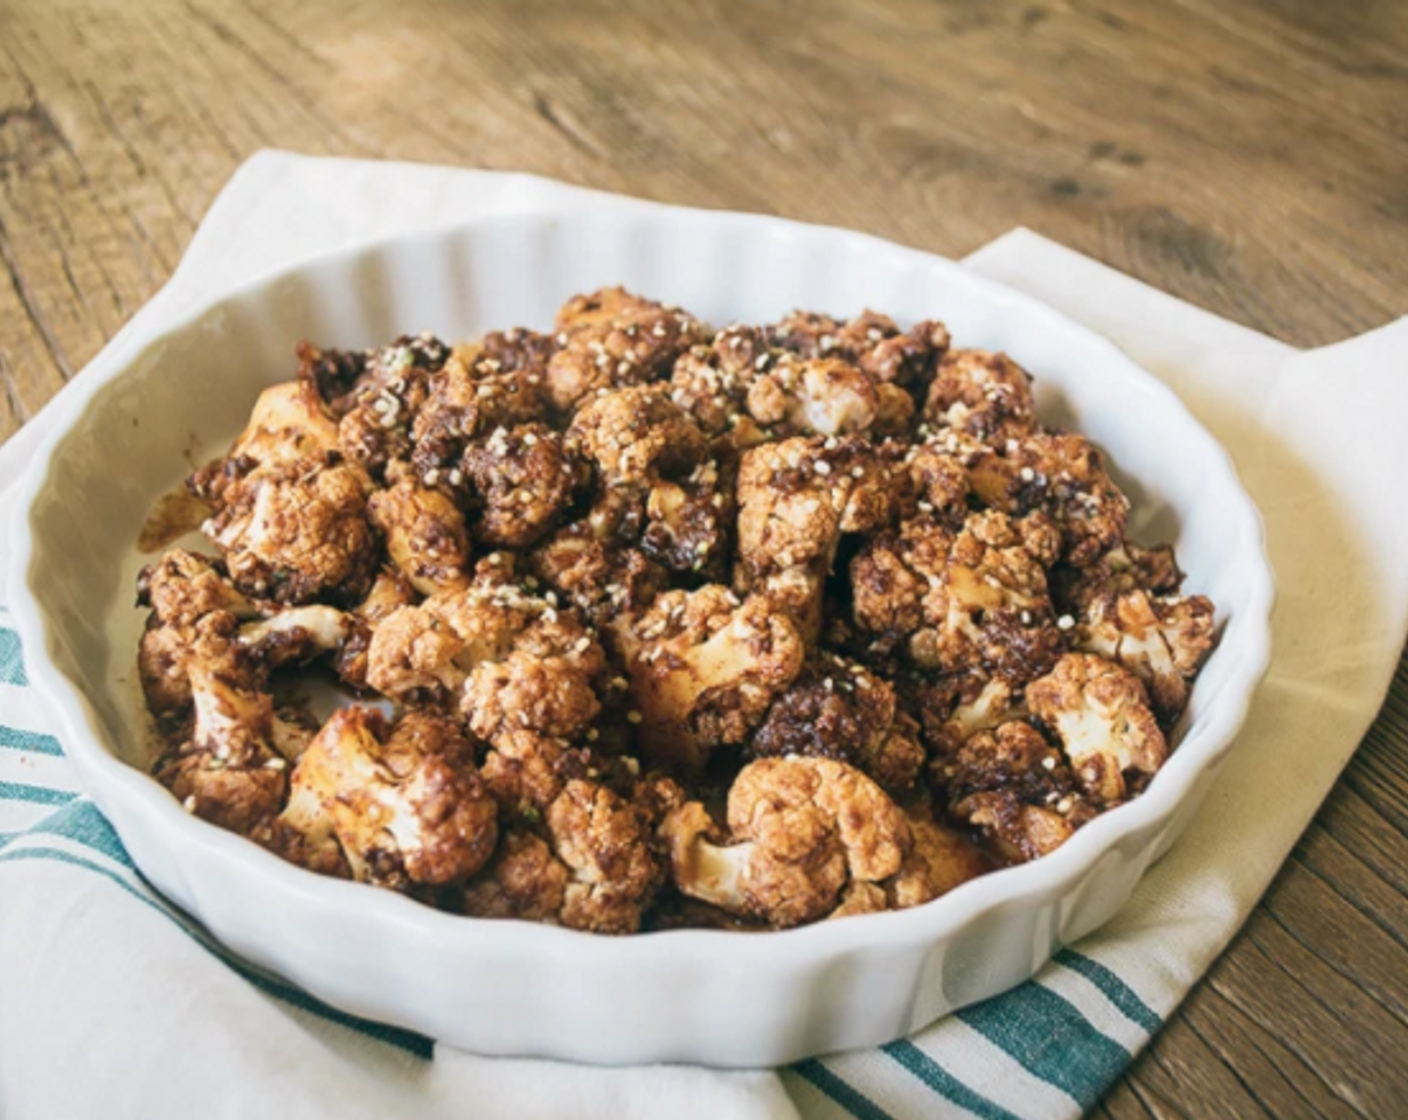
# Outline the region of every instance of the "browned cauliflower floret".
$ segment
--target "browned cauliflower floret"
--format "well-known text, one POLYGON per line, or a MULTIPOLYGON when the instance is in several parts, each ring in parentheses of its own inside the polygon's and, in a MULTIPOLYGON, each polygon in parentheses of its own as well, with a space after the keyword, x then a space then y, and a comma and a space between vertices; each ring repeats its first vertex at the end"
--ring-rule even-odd
POLYGON ((954 829, 935 821, 927 812, 915 811, 908 814, 912 845, 898 872, 883 885, 888 909, 903 909, 924 904, 991 869, 990 863, 970 839, 954 829))
POLYGON ((717 437, 729 431, 742 419, 749 390, 760 373, 776 359, 760 329, 750 326, 732 325, 718 332, 710 345, 694 347, 676 361, 670 383, 670 398, 691 417, 708 436, 717 437))
POLYGON ((913 390, 923 389, 933 377, 935 369, 949 349, 951 337, 943 323, 933 320, 922 320, 904 332, 888 316, 867 310, 844 325, 836 336, 838 350, 861 368, 883 381, 913 390))
POLYGON ((497 838, 497 808, 474 769, 471 749, 453 721, 426 712, 410 711, 392 726, 374 709, 354 707, 336 711, 306 749, 291 776, 289 801, 275 829, 277 847, 290 858, 311 857, 314 863, 323 864, 327 842, 335 841, 355 879, 400 889, 416 884, 438 886, 462 881, 480 869, 492 854, 497 838))
POLYGON ((1061 529, 1061 553, 1066 562, 1077 567, 1088 566, 1122 543, 1128 517, 1129 502, 1105 471, 1101 454, 1088 440, 1077 434, 1039 432, 1020 438, 1011 438, 968 456, 968 479, 975 494, 992 507, 1016 516, 1040 509, 1049 515, 1061 529))
POLYGON ((637 613, 644 610, 667 585, 664 569, 636 549, 621 546, 596 534, 587 522, 578 522, 563 528, 538 546, 530 556, 531 569, 537 578, 575 605, 593 625, 604 625, 619 613, 637 613))
POLYGON ((138 661, 139 675, 149 709, 160 719, 183 715, 192 702, 188 663, 192 654, 195 624, 207 615, 226 614, 238 620, 256 617, 255 607, 203 556, 173 548, 143 570, 138 579, 138 604, 152 607, 139 648, 138 661))
POLYGON ((220 643, 233 647, 229 655, 243 658, 250 688, 259 688, 268 670, 340 650, 352 631, 349 620, 342 612, 324 605, 287 608, 269 613, 267 602, 263 616, 204 557, 180 549, 169 551, 139 575, 139 602, 152 605, 138 655, 139 673, 150 710, 168 730, 189 711, 192 701, 192 662, 198 657, 226 656, 220 643), (209 623, 198 631, 198 624, 209 623))
POLYGON ((378 481, 405 464, 412 450, 411 429, 415 418, 427 399, 431 378, 444 365, 450 350, 427 332, 418 337, 403 336, 390 346, 369 355, 365 372, 345 398, 331 406, 341 417, 338 428, 339 445, 344 455, 378 481))
POLYGON ((774 612, 764 598, 752 596, 742 603, 723 586, 708 585, 693 592, 673 591, 662 594, 642 616, 621 616, 611 627, 616 646, 630 677, 631 720, 638 723, 641 748, 652 758, 698 768, 719 745, 741 743, 764 716, 773 699, 796 678, 804 658, 804 645, 789 619, 774 612))
POLYGON ((473 735, 497 745, 503 737, 526 731, 567 741, 583 733, 602 708, 597 697, 597 683, 605 672, 605 657, 598 642, 576 618, 548 607, 521 631, 514 634, 509 649, 500 656, 489 656, 479 660, 468 674, 459 702, 473 735))
POLYGON ((1149 706, 1147 694, 1139 679, 1115 663, 1090 654, 1076 653, 1064 655, 1049 674, 1027 685, 1026 700, 1033 714, 1058 736, 1078 782, 1088 795, 1099 803, 1112 805, 1141 790, 1167 759, 1167 743, 1149 706))
POLYGON ((794 621, 807 640, 815 640, 820 628, 822 585, 831 568, 843 533, 876 533, 896 518, 904 493, 895 464, 874 446, 855 438, 796 438, 751 449, 742 458, 737 486, 738 515, 738 559, 734 582, 741 590, 765 593, 794 621))
POLYGON ((906 431, 914 412, 913 400, 903 390, 883 382, 849 362, 837 358, 797 359, 788 353, 756 374, 746 396, 747 411, 759 425, 781 431, 831 436, 874 431, 879 434, 894 434, 906 431))
POLYGON ((297 736, 281 734, 271 697, 258 687, 258 672, 250 654, 237 643, 237 620, 229 612, 216 612, 199 619, 190 630, 186 669, 193 699, 194 721, 190 737, 156 765, 155 776, 193 813, 220 826, 247 835, 261 833, 281 808, 285 797, 287 760, 277 749, 280 743, 294 744, 297 736))
POLYGON ((330 456, 313 456, 254 471, 224 491, 225 506, 204 528, 223 554, 233 582, 247 594, 298 604, 322 597, 353 603, 367 592, 378 565, 376 542, 365 512, 370 485, 364 473, 330 456))
POLYGON ((917 511, 932 518, 946 527, 958 529, 968 514, 967 500, 969 493, 968 475, 963 462, 947 451, 940 442, 932 439, 912 446, 903 460, 914 492, 917 511))
POLYGON ((514 918, 539 922, 554 922, 563 907, 570 871, 554 854, 547 841, 533 832, 511 831, 503 836, 497 853, 486 869, 466 887, 462 903, 463 912, 474 917, 502 919, 514 918))
POLYGON ((1081 624, 1076 629, 1078 648, 1117 662, 1141 680, 1149 691, 1154 709, 1167 726, 1176 720, 1186 704, 1189 686, 1214 642, 1214 607, 1205 596, 1157 597, 1137 589, 1121 594, 1110 593, 1096 598, 1089 604, 1081 624))
POLYGON ((559 310, 555 323, 558 351, 552 355, 547 368, 548 390, 553 407, 564 414, 597 390, 637 385, 667 377, 676 358, 690 347, 708 342, 709 331, 689 314, 631 294, 617 286, 572 299, 559 310))
POLYGON ((190 491, 219 510, 228 502, 227 492, 251 474, 261 470, 269 470, 336 452, 338 445, 337 427, 327 412, 314 387, 303 381, 292 381, 276 385, 262 392, 255 404, 246 427, 225 456, 195 471, 186 482, 190 491))
POLYGON ((593 767, 590 750, 571 747, 566 740, 535 732, 508 727, 499 729, 495 736, 493 749, 487 753, 481 771, 488 788, 506 814, 534 819, 561 793, 567 781, 588 776, 593 767))
POLYGON ((514 638, 535 618, 552 608, 550 602, 527 593, 513 579, 508 556, 496 553, 485 559, 484 567, 467 588, 433 596, 419 605, 395 608, 380 621, 373 632, 368 653, 367 682, 378 691, 399 700, 419 690, 458 693, 470 671, 481 661, 502 659, 513 648, 514 638))
POLYGON ((847 764, 828 759, 792 757, 762 759, 745 766, 736 777, 728 795, 728 838, 719 844, 716 827, 701 804, 693 801, 669 814, 660 829, 669 844, 673 879, 680 892, 735 912, 760 917, 781 928, 813 920, 833 909, 849 882, 880 883, 899 872, 912 842, 905 816, 873 780, 847 764))
POLYGON ((348 633, 338 653, 336 671, 341 680, 355 690, 367 689, 368 653, 374 629, 397 608, 416 604, 418 596, 403 576, 390 568, 383 568, 377 575, 369 592, 362 602, 344 616, 348 633))
POLYGON ((731 549, 731 530, 737 515, 731 476, 711 460, 706 460, 685 478, 675 481, 661 480, 651 487, 646 503, 644 524, 640 537, 640 549, 647 556, 672 571, 697 573, 708 579, 727 579, 731 549))
POLYGON ((640 926, 641 913, 661 881, 662 871, 651 849, 650 836, 636 808, 604 786, 594 782, 573 779, 547 810, 544 818, 555 853, 571 872, 558 918, 566 927, 604 933, 634 933, 640 926))
POLYGON ((535 422, 510 429, 499 427, 486 439, 470 444, 461 464, 472 488, 471 506, 479 511, 472 530, 477 540, 490 547, 525 548, 540 540, 563 516, 588 480, 587 467, 578 454, 577 441, 535 422))
POLYGON ((1034 432, 1037 426, 1029 373, 1004 354, 974 349, 950 350, 938 365, 937 375, 930 386, 924 409, 924 420, 935 429, 954 429, 986 441, 1000 441, 1034 432))
POLYGON ((1053 850, 1096 812, 1084 796, 1065 759, 1028 722, 1012 721, 972 736, 953 759, 940 766, 935 780, 946 790, 954 818, 977 830, 995 854, 1015 863, 1031 859, 1053 850))
POLYGON ((809 358, 832 356, 846 359, 883 382, 913 389, 922 389, 933 376, 934 368, 950 347, 950 335, 942 323, 925 319, 904 332, 887 316, 868 310, 844 324, 828 316, 796 311, 768 330, 770 339, 776 345, 809 358))
POLYGON ((1031 530, 997 512, 972 514, 956 536, 926 518, 906 523, 897 535, 878 538, 859 553, 850 566, 856 626, 875 637, 871 647, 878 652, 900 647, 917 666, 949 674, 982 671, 1019 683, 1048 669, 1064 646, 1052 609, 1040 556, 1049 533, 1033 542, 1031 530))
POLYGON ((1178 592, 1185 576, 1176 563, 1173 547, 1167 545, 1145 548, 1127 540, 1091 564, 1081 567, 1059 563, 1050 574, 1052 594, 1058 608, 1077 617, 1081 616, 1096 599, 1110 595, 1119 596, 1135 590, 1143 591, 1152 596, 1171 596, 1178 592))
POLYGON ((706 456, 707 444, 697 425, 671 400, 667 388, 659 385, 644 385, 621 389, 593 398, 578 411, 570 429, 608 487, 641 487, 665 478, 687 475, 706 456))
POLYGON ((430 379, 428 397, 416 414, 410 433, 413 444, 410 463, 424 484, 458 491, 463 482, 459 463, 470 441, 487 436, 498 427, 508 428, 537 422, 547 417, 542 368, 533 366, 529 354, 510 358, 511 348, 489 345, 491 335, 482 344, 459 348, 430 379))
POLYGON ((463 514, 444 493, 419 486, 415 481, 406 479, 387 489, 375 491, 367 502, 371 522, 384 535, 388 559, 420 594, 428 595, 464 586, 468 579, 469 543, 463 514))
POLYGON ((774 702, 744 752, 751 757, 781 757, 792 755, 838 759, 850 763, 890 790, 911 787, 926 759, 918 740, 918 726, 897 709, 894 687, 862 666, 828 653, 811 657, 791 685, 774 702))

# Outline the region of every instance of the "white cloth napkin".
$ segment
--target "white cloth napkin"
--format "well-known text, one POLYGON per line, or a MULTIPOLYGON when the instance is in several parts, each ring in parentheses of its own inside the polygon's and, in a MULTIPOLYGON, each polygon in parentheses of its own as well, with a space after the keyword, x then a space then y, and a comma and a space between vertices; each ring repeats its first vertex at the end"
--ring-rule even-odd
MULTIPOLYGON (((781 1117, 890 1116, 1071 1117, 1092 1104, 1174 1008, 1239 927, 1308 822, 1380 706, 1408 626, 1408 527, 1392 489, 1408 462, 1397 428, 1408 411, 1408 319, 1341 345, 1302 353, 1202 312, 1021 229, 969 257, 970 267, 1037 295, 1105 333, 1170 384, 1229 450, 1264 515, 1279 586, 1273 665, 1235 750, 1201 814, 1110 926, 1060 956, 1031 983, 889 1047, 802 1063, 779 1076, 667 1067, 613 1070, 467 1056, 391 1031, 371 1032, 226 958, 170 914, 134 873, 106 823, 75 791, 62 753, 25 681, 16 640, 0 607, 0 1115, 7 1118, 212 1116, 325 1117, 781 1117)), ((213 205, 172 280, 113 342, 150 337, 183 310, 275 268, 335 248, 487 212, 528 211, 541 204, 651 205, 522 176, 262 153, 243 166, 213 205)), ((0 491, 19 474, 46 422, 43 412, 0 450, 0 491)))

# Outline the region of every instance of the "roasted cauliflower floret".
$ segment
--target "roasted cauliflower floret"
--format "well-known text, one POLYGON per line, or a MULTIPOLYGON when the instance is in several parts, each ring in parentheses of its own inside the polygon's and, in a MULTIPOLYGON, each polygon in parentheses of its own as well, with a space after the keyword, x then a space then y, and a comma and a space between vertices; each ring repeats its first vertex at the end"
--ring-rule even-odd
MULTIPOLYGON (((474 770, 471 748, 453 721, 427 712, 409 711, 393 727, 373 709, 354 707, 336 711, 306 749, 292 773, 288 806, 279 818, 279 828, 300 838, 314 852, 330 830, 355 879, 401 889, 413 884, 439 886, 462 881, 484 866, 497 841, 497 806, 474 770)), ((297 856, 299 844, 286 845, 285 850, 297 856)))
POLYGON ((784 431, 829 436, 875 431, 886 435, 905 431, 914 412, 913 400, 902 389, 886 384, 847 361, 834 358, 799 360, 788 354, 756 374, 746 396, 747 411, 759 425, 784 431))
POLYGON ((221 550, 234 584, 247 594, 294 604, 326 598, 353 603, 367 592, 377 567, 376 541, 365 512, 369 483, 363 472, 328 456, 312 456, 273 467, 262 467, 225 490, 223 509, 206 526, 207 534, 221 550))
POLYGON ((1096 599, 1108 596, 1119 596, 1137 590, 1152 596, 1175 596, 1182 584, 1184 576, 1177 564, 1172 546, 1167 545, 1145 548, 1127 540, 1084 568, 1060 563, 1050 573, 1052 596, 1059 609, 1076 617, 1082 616, 1096 599))
POLYGON ((1082 789, 1096 802, 1111 805, 1142 789, 1167 758, 1167 743, 1148 704, 1148 696, 1139 679, 1115 663, 1090 654, 1075 653, 1063 656, 1050 673, 1028 685, 1025 698, 1033 714, 1056 733, 1082 789))
POLYGON ((155 775, 191 812, 222 827, 250 836, 263 831, 282 806, 287 784, 287 759, 276 749, 280 743, 294 744, 297 736, 281 734, 271 697, 258 687, 258 672, 249 654, 236 642, 237 620, 227 612, 217 612, 199 619, 189 631, 190 644, 186 664, 194 708, 194 721, 190 737, 157 764, 155 775))
POLYGON ((1008 440, 969 456, 968 465, 969 481, 974 493, 993 508, 1017 516, 1036 510, 1045 511, 1061 529, 1061 554, 1068 564, 1079 568, 1095 563, 1104 554, 1121 546, 1128 517, 1129 502, 1105 471, 1101 454, 1086 438, 1075 434, 1042 432, 1008 440))
POLYGON ((513 580, 508 556, 491 553, 468 588, 435 595, 418 605, 395 608, 380 621, 372 635, 368 651, 367 682, 378 691, 400 700, 419 690, 457 694, 470 671, 483 660, 499 660, 513 649, 514 638, 535 618, 552 608, 550 603, 527 592, 513 580))
POLYGON ((343 400, 332 406, 339 413, 338 438, 342 453, 378 481, 405 464, 412 450, 411 430, 415 418, 427 399, 431 378, 444 364, 450 352, 446 346, 427 332, 419 337, 404 336, 369 357, 365 373, 343 400))
POLYGON ((568 868, 557 858, 546 840, 531 831, 511 831, 504 835, 497 853, 487 868, 466 886, 461 905, 464 913, 476 917, 500 919, 516 918, 536 922, 555 922, 564 902, 570 874, 568 868))
POLYGON ((472 444, 464 455, 462 466, 472 488, 472 505, 478 513, 473 526, 476 539, 489 547, 525 548, 539 540, 562 518, 588 480, 587 467, 578 454, 577 441, 536 423, 507 429, 498 427, 488 438, 472 444))
POLYGON ((1148 689, 1154 709, 1167 726, 1173 723, 1186 705, 1189 686, 1213 645, 1214 607, 1205 596, 1157 597, 1137 589, 1121 594, 1107 594, 1093 599, 1076 631, 1078 648, 1117 662, 1141 680, 1148 689))
POLYGON ((264 390, 257 399, 246 427, 225 457, 210 463, 194 472, 187 481, 188 489, 218 510, 226 504, 228 491, 248 476, 261 470, 270 470, 336 452, 338 445, 337 428, 313 386, 303 381, 290 381, 264 390))
POLYGON ((592 461, 604 484, 610 487, 643 487, 664 478, 686 475, 706 457, 707 444, 697 425, 670 398, 667 388, 659 385, 643 385, 621 389, 593 398, 578 411, 568 432, 579 441, 586 456, 592 461))
POLYGON ((562 791, 566 782, 574 778, 586 778, 594 768, 590 750, 574 748, 565 740, 533 731, 504 727, 496 732, 493 748, 486 755, 480 771, 490 791, 506 815, 536 820, 562 791))
POLYGON ((946 450, 938 441, 929 440, 912 446, 905 456, 904 462, 915 497, 915 509, 947 528, 958 529, 967 517, 969 488, 967 472, 962 462, 946 450))
POLYGON ((651 487, 646 501, 644 525, 640 535, 640 549, 647 556, 672 571, 698 573, 707 578, 727 578, 733 524, 736 514, 732 479, 713 460, 705 460, 687 476, 677 481, 660 481, 651 487))
POLYGON ((578 608, 592 624, 601 626, 620 613, 638 613, 646 609, 667 583, 665 570, 637 549, 621 546, 600 536, 584 521, 564 527, 537 547, 529 557, 530 567, 536 577, 578 608))
POLYGON ((856 438, 796 438, 751 449, 743 455, 738 478, 738 561, 733 582, 742 590, 764 593, 793 620, 807 640, 814 641, 820 630, 822 585, 831 568, 843 533, 865 534, 879 531, 896 518, 904 495, 894 463, 869 444, 856 438))
POLYGON ((601 710, 596 688, 605 671, 605 655, 594 637, 577 619, 550 607, 512 637, 510 647, 500 656, 485 656, 469 672, 460 697, 460 707, 473 734, 497 746, 504 737, 526 731, 567 741, 583 733, 601 710))
POLYGON ((883 382, 914 390, 922 389, 933 376, 934 368, 950 347, 950 335, 942 323, 925 319, 904 332, 887 316, 869 310, 843 324, 829 316, 797 311, 769 329, 769 339, 774 344, 808 358, 832 356, 845 359, 883 382))
POLYGON ((898 872, 884 883, 885 909, 903 909, 924 904, 947 893, 961 884, 986 873, 991 867, 990 862, 970 839, 954 829, 932 819, 927 812, 917 811, 908 814, 907 820, 912 839, 912 845, 898 872))
POLYGON ((413 444, 411 462, 416 474, 426 486, 443 486, 457 492, 463 483, 459 462, 469 444, 501 427, 510 428, 542 421, 547 413, 542 371, 532 366, 529 356, 521 355, 524 365, 514 365, 510 347, 487 348, 491 336, 479 345, 459 348, 430 379, 427 399, 416 414, 410 433, 413 444))
POLYGON ((390 614, 401 607, 414 605, 419 598, 405 578, 393 569, 383 568, 377 575, 369 592, 362 602, 344 616, 348 633, 338 652, 336 671, 341 680, 355 690, 367 689, 368 653, 374 629, 390 614))
POLYGON ((756 758, 794 755, 836 759, 853 765, 890 790, 911 787, 925 761, 925 751, 918 741, 918 728, 909 717, 898 711, 893 687, 859 664, 827 653, 811 657, 792 684, 772 704, 764 720, 744 750, 747 756, 756 758))
POLYGON ((194 628, 207 615, 227 614, 237 621, 256 617, 256 609, 205 557, 180 549, 172 549, 143 569, 138 579, 138 604, 151 606, 138 654, 139 675, 147 703, 154 715, 163 720, 182 715, 192 702, 188 665, 194 647, 194 628))
POLYGON ((469 555, 468 535, 463 514, 444 493, 424 488, 408 478, 389 488, 375 491, 367 502, 371 522, 384 536, 389 559, 416 591, 427 595, 464 586, 468 579, 469 555))
POLYGON ((711 751, 721 745, 741 743, 764 716, 773 699, 794 680, 802 666, 805 648, 794 626, 762 597, 752 596, 742 602, 723 586, 708 585, 693 592, 673 591, 662 594, 642 616, 622 616, 611 627, 616 646, 629 674, 631 721, 637 723, 641 748, 650 757, 691 767, 702 766, 711 751))
POLYGON ((834 909, 849 883, 880 883, 899 872, 912 843, 906 817, 878 785, 855 768, 830 759, 792 757, 761 759, 742 768, 728 794, 728 837, 723 841, 703 805, 693 801, 670 813, 660 828, 669 845, 673 880, 681 892, 732 912, 760 917, 781 928, 813 920, 834 909))
POLYGON ((570 873, 558 919, 567 927, 605 933, 631 933, 639 929, 642 911, 661 881, 662 870, 651 849, 650 836, 636 808, 604 786, 592 781, 572 780, 545 813, 545 821, 554 851, 570 873))
POLYGON ((558 351, 552 355, 547 368, 547 387, 553 407, 563 414, 599 390, 638 385, 667 377, 676 358, 690 347, 708 342, 709 331, 689 314, 631 294, 617 286, 572 299, 559 310, 555 323, 558 351))
POLYGON ((1080 826, 1095 815, 1095 808, 1088 802, 1064 758, 1027 722, 1012 721, 970 737, 953 760, 942 765, 936 779, 947 792, 953 817, 976 830, 998 857, 1018 863, 1043 855, 1057 847, 1080 826))
POLYGON ((742 419, 749 390, 757 378, 776 358, 759 328, 732 324, 717 333, 709 346, 695 346, 676 361, 670 381, 670 398, 690 416, 709 437, 718 437, 728 432, 742 419))
POLYGON ((937 429, 954 429, 988 442, 1018 437, 1036 431, 1037 424, 1029 374, 1005 354, 973 349, 950 350, 940 362, 926 399, 923 416, 928 424, 937 429))
POLYGON ((900 647, 917 666, 949 674, 983 671, 1020 683, 1050 666, 1064 647, 1052 610, 1040 555, 1052 539, 997 512, 971 514, 961 531, 954 535, 927 519, 906 523, 898 534, 878 538, 855 556, 850 569, 855 623, 862 631, 875 636, 872 646, 879 652, 900 647))

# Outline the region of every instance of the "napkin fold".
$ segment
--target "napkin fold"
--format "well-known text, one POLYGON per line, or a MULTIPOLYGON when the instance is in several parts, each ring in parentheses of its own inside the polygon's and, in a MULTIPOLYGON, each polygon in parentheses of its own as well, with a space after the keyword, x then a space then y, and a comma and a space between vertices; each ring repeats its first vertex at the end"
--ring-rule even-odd
MULTIPOLYGON (((543 1061, 481 1058, 339 1014, 229 955, 146 887, 106 821, 80 793, 25 675, 18 640, 0 606, 0 1115, 10 1118, 86 1116, 453 1117, 930 1117, 1073 1117, 1092 1105, 1154 1033, 1239 928, 1329 790, 1381 704, 1408 629, 1408 526, 1392 488, 1408 468, 1408 450, 1394 430, 1408 410, 1408 319, 1337 346, 1303 353, 1183 303, 1022 229, 976 252, 965 264, 1043 299, 1109 336, 1173 388, 1229 451, 1264 516, 1279 587, 1272 666, 1237 744, 1198 818, 1109 925, 1056 959, 1032 981, 888 1047, 803 1062, 778 1075, 669 1066, 603 1070, 543 1061)), ((655 206, 521 175, 261 153, 244 164, 212 206, 170 282, 108 345, 140 346, 179 314, 237 285, 323 252, 485 213, 527 212, 541 206, 655 206)), ((0 450, 0 505, 49 421, 46 409, 0 450)))

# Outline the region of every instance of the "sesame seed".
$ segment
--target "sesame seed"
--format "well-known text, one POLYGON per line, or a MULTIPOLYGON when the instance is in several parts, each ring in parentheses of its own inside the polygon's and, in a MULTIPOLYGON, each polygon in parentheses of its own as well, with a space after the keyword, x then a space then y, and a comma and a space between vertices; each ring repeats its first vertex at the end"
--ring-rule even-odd
POLYGON ((567 345, 568 339, 568 335, 565 333, 559 333, 556 337, 556 342, 559 346, 563 346, 567 345))
POLYGON ((629 686, 625 678, 619 676, 612 679, 609 683, 611 688, 618 690, 626 690, 629 686))
POLYGON ((285 759, 278 757, 269 759, 265 762, 264 767, 274 771, 280 771, 284 770, 287 764, 285 759))
POLYGON ((1030 611, 1024 610, 1020 614, 1021 622, 1025 625, 1030 625, 1032 621, 1032 616, 1030 611))
POLYGON ((823 686, 826 691, 830 692, 834 690, 834 681, 832 677, 828 677, 823 680, 823 686))
POLYGON ((1068 796, 1059 800, 1056 805, 1057 812, 1064 815, 1068 813, 1072 807, 1072 800, 1068 796))
POLYGON ((1021 480, 1027 483, 1032 483, 1035 479, 1035 473, 1031 467, 1023 467, 1020 472, 1020 476, 1021 480))
POLYGON ((533 432, 528 432, 523 435, 522 440, 523 444, 528 447, 534 447, 538 441, 538 437, 533 432))
POLYGON ((1048 755, 1042 759, 1041 765, 1045 770, 1050 771, 1054 770, 1057 764, 1057 760, 1054 756, 1048 755))
POLYGON ((463 481, 463 474, 460 469, 456 468, 450 470, 447 477, 451 486, 459 486, 463 481))
POLYGON ((1073 617, 1067 613, 1059 617, 1057 621, 1058 628, 1063 631, 1068 631, 1074 627, 1075 623, 1073 617))
POLYGON ((555 624, 558 620, 558 612, 554 609, 550 607, 542 612, 543 619, 550 624, 555 624))
POLYGON ((592 643, 591 639, 587 637, 583 637, 577 641, 573 648, 575 653, 579 654, 587 651, 590 647, 592 643))
POLYGON ((628 722, 634 725, 641 723, 643 718, 640 712, 635 710, 629 710, 626 717, 628 722))
POLYGON ((433 487, 439 480, 440 473, 438 468, 432 468, 427 471, 423 477, 424 486, 433 487))
POLYGON ((838 440, 834 435, 828 437, 824 442, 824 450, 834 450, 840 445, 838 440))
POLYGON ((853 478, 858 480, 864 478, 865 474, 864 468, 860 466, 855 466, 851 468, 850 474, 853 478))
POLYGON ((504 558, 502 554, 498 552, 488 554, 487 561, 491 566, 497 566, 502 564, 504 558))
POLYGON ((534 577, 530 575, 525 578, 524 583, 529 590, 536 590, 539 586, 539 581, 534 577))
POLYGON ((826 476, 830 474, 832 469, 829 463, 823 461, 819 461, 814 464, 814 469, 817 474, 822 476, 826 476))
POLYGON ((599 732, 596 728, 592 728, 587 731, 586 735, 587 741, 596 741, 599 737, 599 732))
POLYGON ((193 794, 186 797, 182 803, 184 810, 189 813, 194 813, 196 806, 196 798, 193 794))

